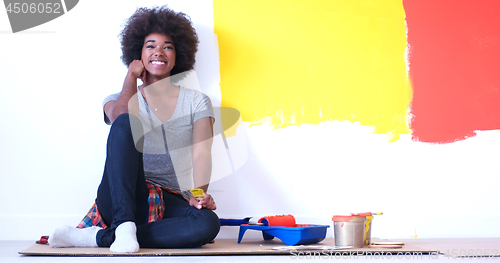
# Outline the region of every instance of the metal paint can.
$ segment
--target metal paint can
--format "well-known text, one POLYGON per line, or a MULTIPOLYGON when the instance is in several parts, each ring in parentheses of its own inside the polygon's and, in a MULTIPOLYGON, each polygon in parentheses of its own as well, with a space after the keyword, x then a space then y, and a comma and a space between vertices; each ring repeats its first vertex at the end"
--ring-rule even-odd
POLYGON ((349 215, 354 216, 365 216, 366 218, 364 236, 364 244, 366 245, 370 245, 371 243, 371 237, 372 223, 373 217, 371 212, 364 212, 362 213, 352 213, 349 215))
POLYGON ((351 246, 354 248, 359 248, 363 247, 364 243, 365 230, 365 226, 366 216, 346 216, 338 215, 332 217, 333 224, 334 228, 334 234, 335 246, 351 246))

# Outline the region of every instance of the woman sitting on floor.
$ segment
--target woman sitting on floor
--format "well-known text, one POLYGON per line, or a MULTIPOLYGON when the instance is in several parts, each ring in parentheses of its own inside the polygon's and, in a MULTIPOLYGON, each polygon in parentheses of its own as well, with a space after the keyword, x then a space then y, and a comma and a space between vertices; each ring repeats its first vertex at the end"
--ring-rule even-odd
POLYGON ((173 75, 193 69, 198 42, 198 38, 190 20, 182 13, 177 13, 165 7, 139 8, 128 20, 121 34, 122 60, 129 67, 121 92, 107 97, 103 104, 106 123, 112 123, 108 138, 105 168, 97 194, 95 209, 105 228, 95 226, 81 229, 68 226, 56 229, 49 239, 51 247, 110 247, 111 252, 136 252, 141 248, 168 248, 199 247, 214 239, 220 228, 219 219, 213 211, 216 207, 214 200, 207 192, 211 174, 211 153, 214 117, 210 99, 203 93, 174 85, 169 79, 173 75), (152 186, 160 187, 162 215, 151 221, 148 189, 152 186), (189 192, 193 188, 200 188, 205 192, 203 199, 197 199, 189 192), (136 82, 139 77, 145 83, 138 87, 136 82))

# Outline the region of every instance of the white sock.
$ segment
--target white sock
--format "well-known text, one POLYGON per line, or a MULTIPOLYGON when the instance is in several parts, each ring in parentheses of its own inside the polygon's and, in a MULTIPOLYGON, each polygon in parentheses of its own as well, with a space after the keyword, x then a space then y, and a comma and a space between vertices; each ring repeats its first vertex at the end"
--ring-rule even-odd
POLYGON ((110 247, 110 251, 113 252, 130 253, 134 253, 139 251, 139 246, 136 233, 137 231, 136 225, 133 221, 128 221, 121 224, 116 228, 115 233, 115 240, 110 247))
POLYGON ((96 241, 97 232, 103 228, 97 227, 93 227, 85 228, 81 229, 69 226, 64 226, 56 229, 52 235, 50 235, 48 241, 50 246, 55 248, 68 247, 97 247, 97 239, 96 241))

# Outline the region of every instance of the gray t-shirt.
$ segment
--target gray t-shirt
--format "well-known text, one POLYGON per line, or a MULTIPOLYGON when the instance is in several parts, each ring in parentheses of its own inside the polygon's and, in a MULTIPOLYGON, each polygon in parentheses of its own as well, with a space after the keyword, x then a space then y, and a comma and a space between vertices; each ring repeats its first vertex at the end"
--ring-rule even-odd
MULTIPOLYGON (((138 92, 139 110, 139 118, 142 122, 144 133, 144 148, 143 153, 144 171, 146 179, 150 180, 161 185, 172 189, 181 191, 183 196, 189 199, 191 195, 189 190, 193 188, 192 148, 193 126, 196 121, 205 117, 210 117, 214 119, 213 107, 209 98, 201 92, 180 87, 179 95, 176 107, 171 118, 164 123, 152 112, 143 97, 141 92, 138 92)), ((116 93, 106 97, 103 102, 103 106, 110 101, 116 100, 121 93, 116 93)), ((105 114, 105 122, 109 124, 109 120, 105 114)))

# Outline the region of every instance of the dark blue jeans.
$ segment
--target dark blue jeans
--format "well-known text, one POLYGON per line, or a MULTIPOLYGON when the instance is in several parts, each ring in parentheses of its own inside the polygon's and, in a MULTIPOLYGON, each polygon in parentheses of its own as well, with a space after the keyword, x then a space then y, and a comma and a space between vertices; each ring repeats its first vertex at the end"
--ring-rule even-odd
POLYGON ((133 139, 131 127, 142 130, 142 124, 134 115, 122 114, 112 123, 107 143, 107 156, 102 180, 98 190, 96 203, 103 220, 110 227, 97 232, 97 244, 101 247, 109 247, 114 241, 116 227, 125 221, 132 221, 136 223, 138 241, 141 248, 168 248, 199 247, 213 240, 219 232, 220 226, 219 217, 212 211, 204 208, 200 210, 192 206, 180 195, 164 192, 164 198, 165 210, 163 219, 152 223, 148 223, 148 190, 146 185, 143 167, 143 157, 141 151, 136 150, 142 148, 142 139, 136 145, 133 139))

